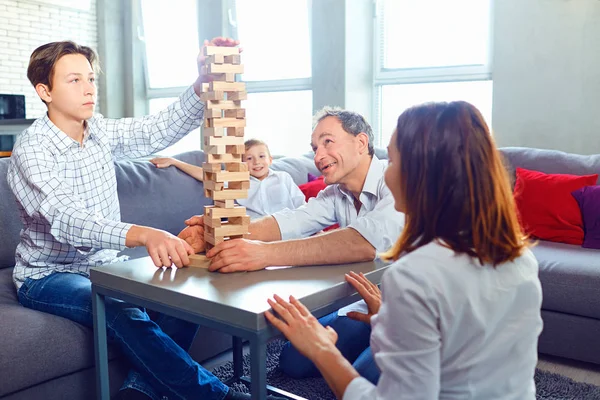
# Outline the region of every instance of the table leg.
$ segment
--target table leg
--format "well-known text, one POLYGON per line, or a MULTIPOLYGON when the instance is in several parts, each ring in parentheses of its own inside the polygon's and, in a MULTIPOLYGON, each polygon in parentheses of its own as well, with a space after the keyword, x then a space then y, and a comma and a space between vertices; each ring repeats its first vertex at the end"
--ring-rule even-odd
POLYGON ((109 400, 110 395, 109 390, 108 362, 105 308, 104 295, 98 294, 92 287, 92 302, 94 319, 94 339, 95 355, 97 400, 109 400))
POLYGON ((237 337, 233 335, 232 341, 233 339, 233 380, 237 380, 243 376, 243 343, 242 338, 237 337))
POLYGON ((265 400, 267 395, 266 374, 266 343, 263 337, 255 337, 250 340, 251 371, 251 386, 252 400, 265 400))

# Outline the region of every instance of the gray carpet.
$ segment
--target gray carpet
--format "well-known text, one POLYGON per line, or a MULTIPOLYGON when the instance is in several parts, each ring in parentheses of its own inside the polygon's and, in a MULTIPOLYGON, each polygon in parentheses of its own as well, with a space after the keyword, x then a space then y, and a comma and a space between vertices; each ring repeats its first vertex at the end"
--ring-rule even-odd
MULTIPOLYGON (((270 385, 312 400, 336 400, 323 378, 314 378, 295 380, 284 375, 278 367, 278 357, 284 341, 276 340, 267 345, 267 380, 270 385)), ((600 387, 574 381, 569 378, 540 370, 536 370, 535 379, 537 390, 537 400, 561 400, 600 399, 600 387)), ((214 374, 222 380, 225 380, 232 376, 233 366, 231 361, 213 370, 214 374)), ((249 356, 244 356, 244 373, 249 375, 249 356)), ((233 386, 235 390, 249 392, 245 385, 238 383, 233 386)))

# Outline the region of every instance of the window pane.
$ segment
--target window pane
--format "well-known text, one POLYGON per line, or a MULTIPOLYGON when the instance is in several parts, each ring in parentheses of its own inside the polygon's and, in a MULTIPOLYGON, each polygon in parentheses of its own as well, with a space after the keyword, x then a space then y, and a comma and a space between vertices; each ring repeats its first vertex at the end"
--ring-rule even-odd
POLYGON ((179 0, 170 2, 154 0, 142 0, 142 11, 148 68, 149 82, 150 88, 158 88, 184 86, 190 86, 198 76, 197 63, 197 57, 200 50, 198 36, 197 23, 196 0, 179 0))
POLYGON ((485 65, 488 57, 490 0, 385 0, 383 12, 384 31, 383 64, 384 68, 415 68, 468 65, 485 65))
POLYGON ((248 94, 248 100, 242 102, 243 107, 246 108, 246 119, 245 139, 255 138, 265 141, 268 145, 273 155, 297 156, 311 151, 310 142, 312 130, 312 91, 292 91, 288 92, 253 93, 248 94))
MULTIPOLYGON (((200 130, 199 128, 192 131, 176 143, 165 149, 157 153, 157 154, 165 156, 171 156, 185 152, 195 150, 200 150, 201 147, 200 130)), ((149 107, 150 115, 161 111, 166 108, 178 98, 161 98, 157 99, 149 99, 149 107)))
POLYGON ((245 72, 242 76, 245 81, 271 80, 301 78, 311 77, 311 62, 309 30, 309 10, 307 0, 235 0, 238 37, 243 50, 242 57, 245 72), (267 24, 264 15, 268 15, 267 24))
POLYGON ((475 81, 471 82, 453 82, 397 85, 388 85, 382 86, 381 109, 381 119, 380 146, 387 146, 395 128, 398 118, 403 111, 414 105, 432 101, 454 101, 461 100, 469 102, 479 109, 489 126, 491 126, 492 100, 492 81, 475 81))

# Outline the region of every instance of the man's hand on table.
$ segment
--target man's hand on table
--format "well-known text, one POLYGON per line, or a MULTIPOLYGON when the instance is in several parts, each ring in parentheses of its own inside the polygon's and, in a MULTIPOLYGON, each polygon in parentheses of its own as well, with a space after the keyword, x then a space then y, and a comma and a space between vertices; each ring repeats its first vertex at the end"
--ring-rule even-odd
POLYGON ((226 273, 244 271, 253 271, 263 269, 269 266, 268 261, 272 259, 269 253, 271 248, 268 243, 244 239, 232 239, 219 244, 207 252, 206 255, 211 261, 209 268, 210 271, 216 271, 226 273))

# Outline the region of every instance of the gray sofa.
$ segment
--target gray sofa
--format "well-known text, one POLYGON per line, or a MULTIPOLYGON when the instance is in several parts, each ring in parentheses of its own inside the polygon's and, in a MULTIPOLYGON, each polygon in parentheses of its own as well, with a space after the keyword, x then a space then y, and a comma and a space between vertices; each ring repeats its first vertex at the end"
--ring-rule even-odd
MULTIPOLYGON (((93 350, 93 336, 91 330, 65 319, 27 309, 19 305, 11 277, 15 250, 19 237, 20 223, 14 199, 6 183, 7 159, 0 159, 0 313, 0 399, 72 399, 93 398, 95 394, 95 380, 93 350)), ((576 359, 600 363, 600 295, 600 251, 584 249, 578 246, 540 241, 533 251, 538 258, 544 295, 543 309, 544 327, 539 346, 540 352, 576 359)), ((117 163, 117 178, 122 217, 124 221, 157 227, 176 234, 183 228, 183 220, 192 215, 201 213, 208 200, 204 198, 202 184, 173 168, 159 170, 146 161, 125 161, 117 163)), ((553 151, 519 148, 504 148, 503 152, 507 161, 507 167, 512 173, 517 166, 552 173, 590 174, 600 172, 600 156, 579 156, 553 151)), ((201 328, 191 350, 192 355, 199 362, 231 347, 231 337, 201 328)), ((307 173, 318 174, 309 155, 302 157, 276 159, 272 168, 289 172, 297 185, 307 181, 307 173)), ((122 381, 128 365, 114 348, 110 350, 111 393, 115 393, 122 381)), ((177 157, 187 162, 198 164, 204 160, 203 152, 189 152, 177 157)), ((377 156, 382 159, 386 158, 385 150, 377 149, 377 156)), ((144 255, 141 251, 133 251, 132 257, 144 255)))

